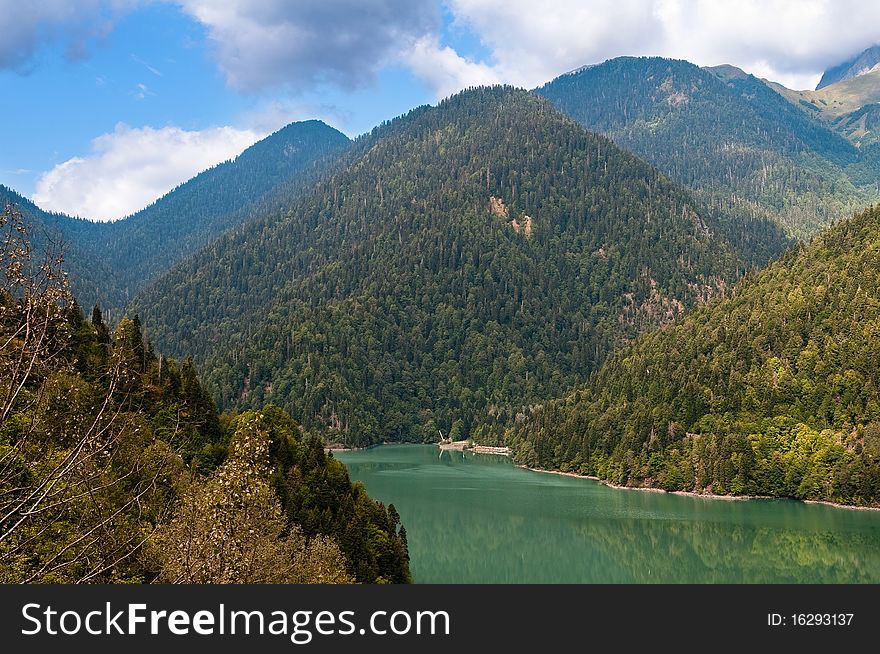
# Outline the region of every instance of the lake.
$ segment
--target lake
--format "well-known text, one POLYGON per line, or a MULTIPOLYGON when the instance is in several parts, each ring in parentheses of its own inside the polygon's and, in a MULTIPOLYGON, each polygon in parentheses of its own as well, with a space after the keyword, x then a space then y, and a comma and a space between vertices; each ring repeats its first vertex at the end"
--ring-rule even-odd
POLYGON ((592 480, 519 469, 506 457, 439 450, 433 445, 388 445, 360 451, 334 453, 348 467, 351 478, 362 482, 372 498, 395 505, 407 530, 413 578, 420 583, 880 583, 880 511, 849 510, 788 500, 720 500, 662 493, 610 488, 592 480))

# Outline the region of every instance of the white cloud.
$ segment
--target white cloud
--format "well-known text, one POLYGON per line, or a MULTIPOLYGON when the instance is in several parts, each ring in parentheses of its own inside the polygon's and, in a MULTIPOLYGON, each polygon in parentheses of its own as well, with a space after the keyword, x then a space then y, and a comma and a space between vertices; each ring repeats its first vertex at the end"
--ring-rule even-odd
POLYGON ((872 0, 596 0, 549 0, 539 3, 528 0, 446 0, 457 22, 475 32, 492 53, 491 67, 501 80, 531 88, 571 69, 623 55, 657 55, 685 59, 701 65, 733 64, 756 74, 797 87, 813 86, 823 70, 880 41, 880 4, 872 0))
POLYGON ((134 54, 129 55, 133 61, 141 65, 148 71, 159 78, 164 76, 162 72, 148 62, 142 59, 134 54))
POLYGON ((451 47, 441 46, 437 36, 425 36, 414 43, 411 49, 402 55, 404 61, 416 76, 427 82, 439 97, 444 97, 468 86, 496 84, 502 80, 498 71, 488 65, 471 61, 462 57, 451 47))
POLYGON ((494 62, 493 67, 504 81, 531 88, 565 71, 606 58, 656 49, 657 20, 649 0, 595 0, 588 2, 573 0, 553 0, 536 4, 527 0, 449 0, 448 4, 458 22, 474 30, 492 51, 494 62))
POLYGON ((115 21, 138 4, 142 0, 42 0, 38 2, 23 0, 0 0, 0 69, 8 68, 26 71, 36 51, 46 42, 58 42, 64 44, 69 58, 80 59, 86 55, 88 41, 102 37, 111 31, 115 21))
POLYGON ((747 0, 711 2, 685 2, 681 0, 664 0, 656 3, 658 15, 663 25, 667 50, 675 55, 707 65, 733 63, 752 73, 801 88, 813 87, 825 69, 880 41, 880 4, 870 1, 840 0, 747 0))
MULTIPOLYGON (((576 67, 622 55, 658 55, 687 59, 701 65, 729 63, 792 86, 812 86, 823 70, 880 41, 880 4, 874 0, 542 0, 323 0, 313 2, 282 0, 43 0, 39 2, 0 0, 0 67, 27 70, 42 43, 63 43, 70 57, 84 57, 90 41, 107 34, 122 15, 152 1, 173 4, 204 26, 218 66, 231 86, 251 92, 282 86, 294 94, 329 83, 349 89, 368 86, 383 65, 402 62, 442 96, 465 86, 499 80, 531 88, 576 67), (487 61, 475 61, 461 56, 440 39, 440 5, 445 5, 456 22, 477 34, 491 54, 487 61)), ((156 76, 162 72, 148 62, 137 60, 156 76)))
POLYGON ((187 131, 172 126, 160 128, 132 128, 120 122, 112 133, 103 134, 92 141, 90 154, 71 158, 43 174, 38 181, 34 201, 42 208, 102 221, 116 219, 137 211, 203 170, 237 155, 264 135, 253 130, 219 127, 196 131, 187 131))
POLYGON ((350 89, 365 86, 374 80, 376 71, 407 44, 439 28, 439 10, 435 0, 321 0, 317 2, 290 2, 286 0, 178 0, 185 11, 204 25, 213 44, 218 65, 231 86, 246 90, 259 90, 275 86, 304 87, 328 82, 350 89))

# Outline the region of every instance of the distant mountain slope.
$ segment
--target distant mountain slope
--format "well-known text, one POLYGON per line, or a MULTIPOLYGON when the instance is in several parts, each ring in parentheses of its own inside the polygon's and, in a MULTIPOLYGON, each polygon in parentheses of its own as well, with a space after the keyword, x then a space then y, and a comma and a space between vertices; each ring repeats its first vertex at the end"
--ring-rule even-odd
POLYGON ((95 224, 85 220, 43 211, 31 201, 5 186, 0 185, 0 211, 13 204, 22 214, 30 228, 31 245, 35 250, 35 260, 40 261, 47 252, 64 255, 64 269, 68 273, 72 290, 78 298, 84 298, 90 305, 97 302, 107 307, 112 296, 113 272, 105 257, 95 257, 90 247, 89 235, 95 224))
POLYGON ((852 59, 844 62, 825 71, 816 88, 817 91, 833 84, 855 78, 875 69, 880 63, 880 45, 868 48, 852 59))
MULTIPOLYGON (((880 131, 877 126, 880 115, 880 69, 874 69, 858 76, 842 80, 814 91, 799 91, 791 90, 774 83, 768 83, 771 87, 801 109, 814 116, 827 122, 828 126, 837 131, 854 143, 864 153, 868 152, 868 147, 880 142, 880 131)), ((874 159, 878 158, 877 150, 871 148, 870 152, 874 159)))
MULTIPOLYGON (((864 181, 864 160, 860 150, 820 120, 797 108, 761 81, 729 65, 706 70, 683 61, 654 58, 621 57, 562 76, 535 90, 590 130, 596 130, 648 160, 677 181, 696 191, 705 202, 742 216, 757 215, 778 222, 791 236, 808 237, 838 216, 866 205, 878 192, 864 181)), ((870 160, 871 170, 880 170, 875 159, 870 160)))
POLYGON ((583 380, 621 339, 672 319, 688 307, 719 293, 748 266, 720 235, 720 217, 695 205, 689 194, 649 165, 555 111, 549 103, 528 92, 499 87, 474 89, 381 126, 354 146, 336 173, 307 192, 284 219, 270 218, 231 232, 175 268, 143 293, 134 304, 150 335, 164 348, 194 354, 222 406, 244 408, 270 401, 288 409, 309 428, 329 429, 331 437, 359 445, 388 439, 433 440, 440 435, 464 436, 477 417, 500 405, 552 396, 583 380))
POLYGON ((67 260, 81 300, 88 303, 99 301, 105 305, 120 308, 143 287, 187 255, 206 245, 225 231, 255 216, 279 210, 307 183, 314 180, 337 155, 350 145, 350 139, 318 120, 290 124, 247 149, 234 159, 215 166, 179 186, 146 208, 124 219, 108 223, 97 223, 44 212, 17 196, 17 202, 42 225, 47 226, 64 238, 69 248, 67 260), (87 273, 97 265, 104 269, 99 277, 87 273))
POLYGON ((141 211, 123 220, 110 223, 97 230, 96 248, 109 254, 112 268, 117 272, 122 297, 126 300, 133 296, 142 286, 188 254, 207 244, 226 230, 258 214, 257 208, 271 211, 279 208, 278 200, 265 197, 282 187, 286 198, 304 183, 313 180, 324 158, 344 150, 351 143, 345 135, 317 120, 291 124, 253 145, 234 159, 211 168, 178 187, 141 211))
POLYGON ((586 386, 526 417, 506 437, 524 463, 596 475, 617 483, 702 492, 769 495, 860 504, 880 505, 880 208, 874 208, 843 222, 744 281, 724 299, 699 308, 672 325, 647 334, 611 357, 586 386))

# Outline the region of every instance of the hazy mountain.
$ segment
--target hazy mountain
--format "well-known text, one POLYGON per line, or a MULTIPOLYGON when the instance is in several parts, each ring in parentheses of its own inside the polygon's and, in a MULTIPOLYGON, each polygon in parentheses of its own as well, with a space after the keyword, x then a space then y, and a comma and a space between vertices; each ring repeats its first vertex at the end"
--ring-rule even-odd
POLYGON ((880 63, 880 45, 868 48, 855 57, 847 61, 841 63, 825 71, 816 88, 817 91, 833 84, 852 79, 874 70, 880 63))
POLYGON ((127 300, 148 282, 188 254, 209 243, 226 230, 264 212, 280 208, 273 195, 289 198, 297 189, 314 180, 326 159, 345 149, 351 143, 346 136, 320 121, 312 120, 290 124, 247 149, 234 159, 203 172, 175 189, 141 211, 123 220, 103 225, 96 231, 94 247, 110 256, 110 264, 119 276, 117 282, 123 300, 127 300))
MULTIPOLYGON (((880 117, 880 69, 875 68, 860 75, 842 80, 814 91, 794 91, 773 83, 768 83, 771 87, 807 113, 825 122, 829 128, 837 131, 861 149, 863 161, 877 160, 880 155, 877 148, 870 147, 880 141, 880 132, 876 129, 880 117)), ((876 182, 877 177, 876 166, 872 166, 867 176, 876 182)))
POLYGON ((71 287, 77 297, 89 303, 99 302, 104 306, 108 305, 113 294, 114 276, 106 257, 96 257, 90 247, 90 236, 95 228, 95 223, 61 214, 43 211, 28 199, 0 184, 0 211, 12 204, 20 211, 30 229, 30 242, 35 251, 35 259, 41 261, 47 254, 64 256, 64 270, 68 273, 71 287))
MULTIPOLYGON (((875 208, 840 223, 737 286, 726 298, 698 308, 672 325, 645 335, 610 358, 588 385, 534 412, 506 437, 525 463, 592 474, 623 484, 654 485, 671 490, 769 495, 876 505, 880 500, 880 210, 875 208)), ((484 429, 484 438, 499 437, 500 428, 484 429)))
POLYGON ((836 218, 862 207, 879 196, 870 176, 880 170, 876 157, 868 157, 826 123, 795 106, 760 80, 730 65, 705 70, 687 62, 658 58, 623 57, 566 74, 535 90, 588 129, 596 130, 648 160, 677 181, 694 190, 704 202, 741 216, 760 216, 777 222, 792 236, 807 237, 836 218))
POLYGON ((67 243, 67 261, 78 297, 86 305, 99 300, 104 306, 121 307, 138 291, 187 255, 209 243, 225 231, 254 217, 278 210, 305 185, 312 181, 351 143, 345 135, 319 121, 313 120, 291 124, 248 148, 237 157, 205 171, 171 191, 146 208, 124 219, 107 223, 98 223, 45 212, 18 196, 8 196, 38 223, 37 232, 48 229, 67 243), (97 267, 101 274, 91 271, 97 267))
POLYGON ((386 439, 435 439, 439 433, 463 436, 476 417, 500 405, 553 396, 586 378, 619 340, 668 321, 699 301, 716 295, 750 266, 720 234, 731 226, 655 169, 600 136, 589 133, 533 93, 498 87, 470 90, 379 127, 353 147, 336 172, 303 195, 282 219, 271 217, 225 235, 152 285, 134 304, 149 334, 165 349, 193 353, 222 406, 243 408, 272 402, 287 408, 309 428, 330 429, 332 437, 360 444, 386 439))

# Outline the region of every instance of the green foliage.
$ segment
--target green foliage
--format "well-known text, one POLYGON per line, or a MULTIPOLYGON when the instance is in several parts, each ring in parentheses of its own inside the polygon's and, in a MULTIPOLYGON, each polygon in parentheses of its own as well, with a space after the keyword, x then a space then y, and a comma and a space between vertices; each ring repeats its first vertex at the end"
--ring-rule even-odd
POLYGON ((172 359, 157 357, 144 339, 137 320, 122 319, 109 346, 102 342, 99 328, 86 320, 54 354, 52 367, 43 369, 0 427, 0 559, 4 583, 28 581, 120 583, 150 581, 162 573, 166 581, 210 582, 249 581, 404 583, 410 582, 405 533, 398 537, 398 519, 349 480, 345 467, 323 451, 323 446, 276 406, 235 417, 222 428, 214 404, 198 382, 190 359, 180 366, 172 359), (26 513, 34 491, 52 483, 51 505, 30 518, 26 513), (220 523, 225 524, 229 551, 246 552, 246 559, 217 558, 220 523), (232 449, 250 447, 250 460, 240 452, 232 462, 226 457, 231 439, 232 449), (267 449, 258 461, 251 456, 260 446, 267 449), (192 555, 183 565, 182 548, 192 555), (29 518, 21 528, 14 527, 21 518, 29 518), (71 463, 62 475, 58 471, 64 463, 71 463), (248 493, 232 493, 239 486, 248 493))
POLYGON ((484 438, 506 438, 521 458, 533 451, 532 464, 554 468, 578 461, 578 470, 622 484, 654 485, 671 490, 779 496, 869 505, 880 504, 880 267, 880 209, 873 208, 830 229, 761 272, 745 279, 728 298, 699 308, 673 324, 646 335, 614 354, 585 386, 537 410, 505 434, 502 421, 482 427, 484 438))
POLYGON ((307 539, 297 525, 286 521, 280 502, 270 483, 270 439, 260 414, 248 414, 239 418, 227 459, 210 479, 192 485, 179 502, 174 520, 162 530, 157 540, 162 550, 162 580, 178 583, 351 583, 352 579, 346 571, 345 558, 334 541, 324 536, 307 539))
POLYGON ((698 197, 710 206, 723 207, 732 220, 729 236, 745 252, 766 246, 773 234, 765 219, 773 220, 794 237, 807 238, 838 217, 862 208, 879 196, 875 182, 880 170, 880 158, 875 151, 860 150, 829 126, 795 106, 762 81, 729 66, 703 70, 687 62, 667 59, 622 57, 560 77, 536 90, 587 128, 607 135, 620 145, 645 158, 680 183, 698 192, 698 197), (760 230, 759 239, 747 235, 754 230, 741 229, 749 225, 760 230))
MULTIPOLYGON (((70 321, 69 313, 48 328, 66 336, 55 341, 38 366, 19 379, 25 390, 14 398, 0 424, 0 564, 3 582, 137 582, 151 579, 159 565, 142 547, 176 500, 178 483, 184 469, 182 458, 170 445, 184 434, 198 434, 198 440, 208 445, 220 436, 215 412, 204 415, 191 409, 175 387, 174 375, 166 370, 160 381, 155 360, 147 354, 136 321, 124 321, 111 346, 102 340, 99 329, 87 321, 70 321), (160 409, 174 410, 179 418, 167 441, 157 437, 160 409)), ((28 355, 27 342, 7 340, 28 318, 23 303, 10 299, 2 326, 4 358, 28 355)), ((5 390, 14 380, 12 366, 0 374, 0 384, 5 390)), ((31 324, 31 330, 46 329, 47 323, 31 324)))
POLYGON ((267 434, 269 441, 269 462, 273 469, 272 486, 290 523, 296 525, 308 537, 327 536, 337 543, 345 557, 348 571, 356 581, 363 583, 410 583, 405 535, 398 537, 399 516, 368 496, 361 485, 350 482, 346 467, 325 451, 322 440, 307 434, 286 412, 270 404, 257 412, 249 411, 233 419, 229 428, 241 432, 241 425, 252 423, 267 434))
POLYGON ((294 421, 277 407, 221 421, 213 401, 200 384, 190 359, 181 364, 156 354, 143 333, 139 317, 121 319, 111 338, 97 305, 89 322, 68 291, 66 278, 56 261, 35 261, 24 221, 11 208, 0 214, 0 273, 4 282, 0 290, 0 583, 133 583, 157 580, 207 583, 284 581, 290 583, 409 582, 405 532, 398 538, 398 517, 350 482, 344 467, 326 455, 317 439, 303 435, 294 421))
POLYGON ((247 409, 272 401, 299 418, 308 430, 330 432, 329 438, 359 445, 389 440, 435 440, 457 423, 456 434, 466 438, 477 417, 497 406, 533 402, 584 381, 617 342, 669 320, 696 303, 718 294, 752 264, 736 257, 722 237, 716 215, 701 213, 688 194, 649 166, 559 114, 546 101, 526 92, 499 87, 474 89, 381 126, 356 144, 338 171, 292 205, 287 217, 249 224, 248 229, 226 235, 152 286, 132 305, 163 349, 193 355, 216 399, 224 408, 247 409))

